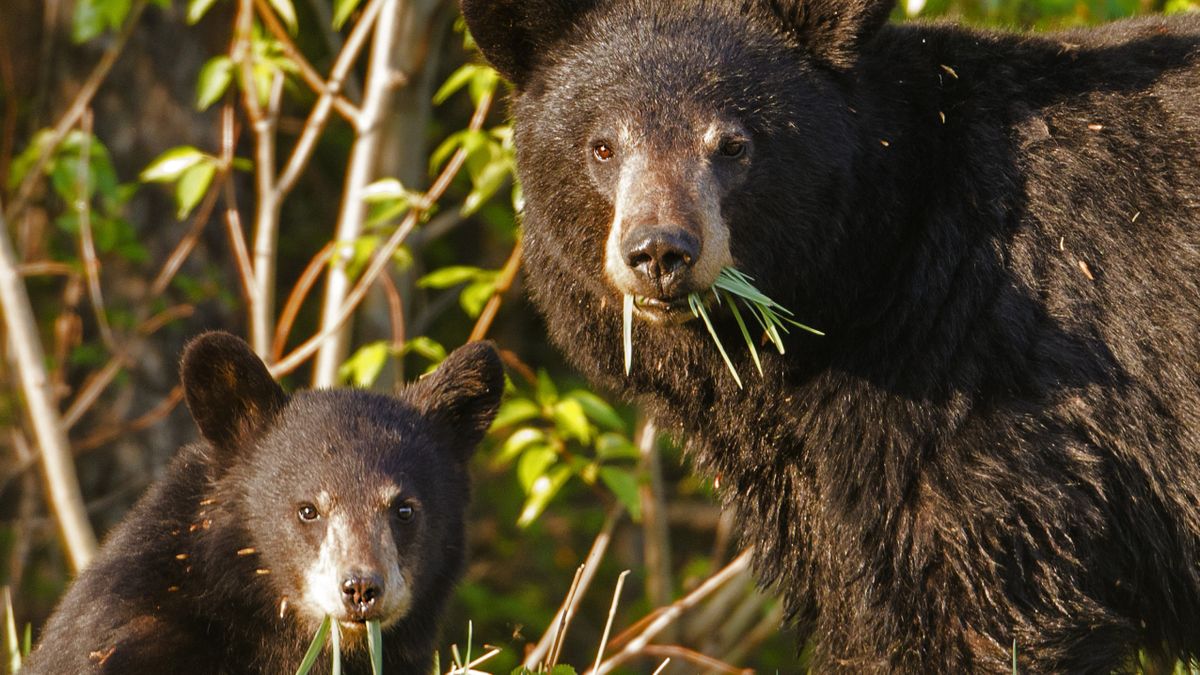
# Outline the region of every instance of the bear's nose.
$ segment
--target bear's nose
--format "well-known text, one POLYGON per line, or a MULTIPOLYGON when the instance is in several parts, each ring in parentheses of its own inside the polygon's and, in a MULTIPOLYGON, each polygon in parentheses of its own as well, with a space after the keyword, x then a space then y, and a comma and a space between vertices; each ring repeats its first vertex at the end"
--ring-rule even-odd
POLYGON ((662 226, 631 232, 624 250, 626 265, 642 278, 656 285, 660 285, 663 279, 674 274, 685 271, 694 265, 700 254, 700 243, 697 238, 682 228, 662 226))
POLYGON ((377 600, 383 593, 384 586, 381 578, 377 574, 356 572, 349 575, 342 582, 343 601, 353 617, 357 619, 365 619, 373 608, 377 600))

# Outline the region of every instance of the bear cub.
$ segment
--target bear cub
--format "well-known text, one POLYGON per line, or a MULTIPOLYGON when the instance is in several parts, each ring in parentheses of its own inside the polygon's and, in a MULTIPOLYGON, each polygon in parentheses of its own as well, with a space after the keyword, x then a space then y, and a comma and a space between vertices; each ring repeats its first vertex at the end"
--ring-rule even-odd
MULTIPOLYGON (((374 619, 382 624, 384 669, 389 673, 427 673, 431 668, 439 617, 464 564, 464 511, 470 494, 467 462, 497 412, 504 383, 502 367, 493 347, 475 342, 453 352, 437 371, 393 397, 348 390, 285 393, 244 341, 226 333, 208 333, 189 343, 182 360, 182 381, 188 406, 203 439, 182 449, 159 480, 116 528, 55 610, 22 673, 295 673, 322 620, 331 615, 340 633, 346 672, 370 673, 365 624, 374 619)), ((320 658, 313 673, 329 669, 329 658, 320 658)))

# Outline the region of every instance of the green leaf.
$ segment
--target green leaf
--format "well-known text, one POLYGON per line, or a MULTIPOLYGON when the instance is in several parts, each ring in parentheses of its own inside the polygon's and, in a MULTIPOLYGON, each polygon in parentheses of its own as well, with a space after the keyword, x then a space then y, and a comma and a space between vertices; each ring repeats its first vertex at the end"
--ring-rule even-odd
POLYGON ((176 199, 178 207, 177 217, 181 220, 185 219, 202 199, 210 187, 216 171, 216 165, 207 161, 192 167, 184 172, 176 186, 176 199))
POLYGON ((540 417, 541 409, 536 403, 524 398, 511 398, 502 404, 492 424, 492 429, 501 429, 528 421, 540 417))
POLYGON ((435 94, 432 101, 436 105, 440 105, 456 92, 468 84, 477 75, 477 71, 483 67, 476 64, 466 64, 461 67, 451 74, 435 94))
POLYGON ((120 28, 128 15, 131 5, 131 0, 79 0, 75 7, 72 24, 72 40, 78 44, 93 39, 107 30, 120 28))
POLYGON ((444 346, 432 339, 425 336, 420 336, 407 342, 404 347, 403 354, 415 353, 425 358, 435 364, 440 364, 447 357, 447 352, 444 346))
POLYGON ((375 203, 393 201, 414 201, 414 196, 419 196, 404 187, 400 181, 394 178, 386 178, 373 182, 363 190, 363 200, 369 203, 375 203))
POLYGON ((472 215, 500 190, 512 174, 514 165, 505 157, 499 156, 493 158, 473 180, 474 188, 465 200, 461 210, 463 215, 472 215))
POLYGON ((187 23, 193 25, 199 22, 208 11, 215 4, 216 0, 190 0, 188 7, 186 18, 187 23))
POLYGON ((545 475, 548 469, 558 462, 558 455, 552 448, 541 446, 543 447, 532 447, 522 454, 517 465, 517 475, 519 483, 526 494, 532 494, 537 481, 545 475))
POLYGON ((272 8, 274 8, 291 33, 295 34, 298 27, 298 23, 295 10, 291 0, 268 0, 272 8))
POLYGON ((228 56, 220 55, 209 60, 200 71, 197 82, 197 89, 196 108, 201 111, 205 110, 218 101, 225 93, 233 79, 233 62, 228 56))
POLYGON ((332 24, 335 30, 340 30, 362 1, 360 0, 335 0, 334 9, 334 14, 332 24))
POLYGON ((495 292, 495 280, 494 276, 490 279, 478 281, 467 286, 460 295, 460 304, 468 316, 476 319, 482 312, 487 303, 495 292))
POLYGON ((450 266, 435 271, 421 278, 418 282, 418 287, 440 289, 450 288, 460 284, 477 280, 489 271, 477 267, 461 266, 450 266))
POLYGON ((564 437, 573 438, 586 445, 591 441, 591 428, 586 415, 582 406, 576 399, 562 399, 553 408, 553 416, 557 428, 564 437))
POLYGON ((506 439, 493 461, 493 465, 502 466, 506 465, 526 450, 535 445, 547 445, 547 436, 542 430, 531 427, 526 427, 517 430, 506 439))
POLYGON ((622 431, 626 429, 625 422, 611 405, 603 399, 590 391, 577 389, 566 394, 566 398, 576 401, 583 409, 589 419, 601 426, 622 431))
POLYGON ((331 618, 327 615, 322 622, 295 675, 308 675, 325 644, 329 634, 331 626, 331 618))
POLYGON ((631 471, 611 466, 601 466, 600 471, 600 478, 626 508, 634 521, 640 521, 641 515, 641 502, 638 490, 639 482, 637 475, 631 471))
POLYGON ((549 407, 556 403, 559 397, 557 388, 553 381, 547 372, 543 370, 539 370, 537 378, 536 397, 539 404, 545 407, 549 407))
POLYGON ((21 669, 22 658, 21 645, 17 634, 15 614, 13 607, 10 587, 4 586, 3 590, 5 610, 4 647, 5 654, 9 667, 7 671, 15 675, 21 669))
POLYGON ((537 519, 571 476, 571 469, 565 466, 556 468, 549 473, 539 478, 534 484, 531 492, 527 498, 518 521, 518 526, 527 527, 537 519))
POLYGON ((348 382, 359 388, 366 388, 371 386, 375 383, 386 364, 391 354, 390 343, 383 341, 366 345, 357 350, 339 369, 339 376, 343 381, 348 382))
POLYGON ((178 180, 182 174, 199 163, 209 159, 208 155, 191 146, 181 146, 169 150, 163 153, 141 172, 140 179, 144 182, 172 182, 178 180))
POLYGON ((627 438, 617 433, 605 433, 598 438, 595 445, 596 454, 597 458, 603 461, 611 461, 632 459, 636 460, 640 459, 640 450, 627 438))

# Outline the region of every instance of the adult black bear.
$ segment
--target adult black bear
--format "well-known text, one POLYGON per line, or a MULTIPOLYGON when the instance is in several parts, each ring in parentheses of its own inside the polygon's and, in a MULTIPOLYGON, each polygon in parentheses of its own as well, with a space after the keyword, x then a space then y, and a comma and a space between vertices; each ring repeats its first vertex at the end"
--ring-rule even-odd
MULTIPOLYGON (((326 615, 336 619, 349 672, 369 674, 365 622, 376 619, 382 624, 385 672, 407 675, 427 675, 431 667, 439 617, 464 564, 464 512, 469 490, 466 462, 495 415, 503 388, 503 372, 495 350, 477 342, 453 352, 436 373, 405 390, 398 399, 357 391, 315 391, 286 396, 246 344, 232 335, 211 332, 190 343, 183 358, 182 377, 187 403, 205 440, 182 449, 158 482, 108 538, 94 562, 82 573, 54 613, 21 674, 293 674, 326 615)), ((329 658, 322 658, 313 672, 329 672, 329 658)))
MULTIPOLYGON (((1142 18, 1088 31, 1037 35, 985 32, 938 24, 887 25, 893 0, 463 0, 464 15, 484 55, 517 86, 513 101, 520 177, 524 185, 527 281, 559 347, 596 382, 633 397, 683 433, 702 469, 722 477, 722 495, 737 510, 763 580, 779 584, 800 633, 814 639, 817 671, 975 672, 1011 668, 1012 653, 1031 672, 1106 672, 1127 666, 1139 648, 1173 657, 1200 656, 1200 17, 1142 18), (737 388, 700 322, 688 320, 686 295, 709 288, 722 266, 749 273, 761 289, 828 337, 792 334, 786 356, 767 354, 759 378, 744 347, 734 359, 747 387, 737 388), (623 374, 621 296, 638 298, 631 375, 623 374)), ((744 344, 735 322, 712 306, 724 345, 744 344)))

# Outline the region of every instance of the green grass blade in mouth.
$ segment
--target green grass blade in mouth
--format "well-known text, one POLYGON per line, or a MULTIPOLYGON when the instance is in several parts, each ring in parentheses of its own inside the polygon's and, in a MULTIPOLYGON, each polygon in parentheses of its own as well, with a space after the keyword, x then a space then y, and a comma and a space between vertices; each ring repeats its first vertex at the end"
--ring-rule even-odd
POLYGON ((759 374, 763 376, 763 368, 761 362, 755 343, 739 310, 735 299, 726 292, 728 302, 729 306, 743 336, 759 374))
POLYGON ((712 323, 701 299, 697 294, 692 294, 688 296, 688 301, 694 315, 702 319, 715 343, 722 357, 739 388, 744 388, 742 381, 736 369, 726 351, 712 323))
POLYGON ((326 641, 330 631, 332 619, 328 615, 322 622, 295 675, 308 675, 316 661, 326 641))
POLYGON ((630 374, 631 370, 632 354, 632 332, 634 301, 634 297, 629 294, 624 294, 623 321, 624 359, 626 377, 630 374))
POLYGON ((367 621, 368 635, 368 648, 370 655, 373 675, 382 675, 383 669, 383 659, 381 626, 378 620, 367 621))

